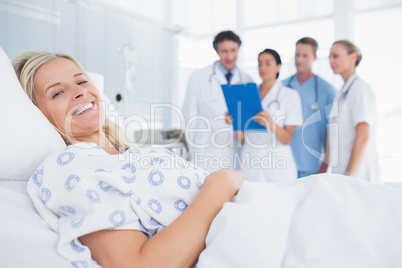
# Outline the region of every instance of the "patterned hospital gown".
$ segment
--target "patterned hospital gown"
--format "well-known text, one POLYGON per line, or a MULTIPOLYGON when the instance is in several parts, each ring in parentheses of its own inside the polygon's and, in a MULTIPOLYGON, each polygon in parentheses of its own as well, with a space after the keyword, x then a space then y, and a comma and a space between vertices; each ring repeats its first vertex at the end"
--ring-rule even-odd
POLYGON ((79 143, 68 147, 62 152, 48 157, 36 171, 28 182, 27 189, 39 213, 49 224, 52 229, 59 233, 58 252, 76 267, 90 267, 92 261, 89 249, 81 244, 78 238, 83 235, 100 230, 127 229, 142 231, 149 237, 159 232, 177 218, 195 197, 199 191, 207 174, 204 170, 193 165, 166 149, 140 149, 130 148, 124 153, 117 155, 110 155, 94 143, 79 143))

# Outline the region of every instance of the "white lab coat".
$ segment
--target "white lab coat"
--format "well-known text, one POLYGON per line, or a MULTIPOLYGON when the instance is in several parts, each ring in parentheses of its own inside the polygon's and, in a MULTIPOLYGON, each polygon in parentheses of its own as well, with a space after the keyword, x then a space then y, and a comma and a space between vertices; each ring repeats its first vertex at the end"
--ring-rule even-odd
MULTIPOLYGON (((271 130, 265 131, 249 131, 245 132, 246 136, 245 142, 242 149, 241 170, 248 180, 255 181, 283 183, 287 183, 297 179, 297 167, 293 155, 290 144, 283 144, 271 130)), ((300 95, 294 90, 287 87, 283 86, 281 82, 277 80, 271 89, 261 102, 263 109, 271 116, 273 120, 279 127, 292 126, 300 127, 303 123, 303 119, 300 95), (272 102, 277 99, 279 103, 279 110, 277 104, 272 102)))
POLYGON ((330 164, 332 168, 332 173, 340 174, 344 174, 350 160, 352 149, 356 135, 355 127, 361 122, 365 122, 369 124, 369 140, 366 147, 362 161, 356 172, 355 177, 361 178, 370 181, 380 182, 380 172, 378 156, 376 145, 376 101, 374 92, 366 82, 359 78, 357 74, 353 74, 344 85, 336 97, 330 114, 329 125, 330 164))
MULTIPOLYGON (((228 166, 234 167, 236 148, 233 131, 230 125, 226 124, 225 119, 225 114, 228 110, 221 87, 222 84, 227 84, 227 80, 219 69, 216 62, 202 69, 195 71, 190 77, 183 106, 183 112, 186 119, 186 138, 189 146, 192 162, 210 172, 214 171, 223 167, 228 166)), ((252 82, 252 78, 244 72, 236 68, 231 80, 231 84, 240 84, 252 82)))

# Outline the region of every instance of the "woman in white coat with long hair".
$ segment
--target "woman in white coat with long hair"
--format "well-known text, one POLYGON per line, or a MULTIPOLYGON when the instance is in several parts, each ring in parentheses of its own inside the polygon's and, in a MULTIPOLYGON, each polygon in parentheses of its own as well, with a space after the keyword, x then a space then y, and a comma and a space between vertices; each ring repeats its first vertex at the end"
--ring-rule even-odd
POLYGON ((340 74, 345 82, 338 94, 333 105, 330 116, 329 136, 330 163, 333 173, 349 175, 371 181, 380 181, 380 175, 379 164, 376 143, 376 100, 375 95, 371 87, 356 74, 356 69, 362 58, 361 50, 351 42, 347 40, 340 40, 333 43, 329 56, 331 67, 335 74, 340 74))
MULTIPOLYGON (((283 85, 278 79, 281 66, 281 59, 279 54, 273 49, 266 49, 258 54, 258 66, 259 74, 262 79, 259 89, 263 111, 259 112, 253 120, 267 128, 263 131, 255 131, 237 132, 236 138, 243 144, 241 155, 240 168, 244 175, 251 181, 256 181, 282 183, 286 183, 297 179, 297 169, 290 145, 292 138, 294 129, 301 126, 303 121, 301 104, 301 100, 298 92, 283 85)), ((227 115, 227 122, 230 123, 233 119, 227 115)))

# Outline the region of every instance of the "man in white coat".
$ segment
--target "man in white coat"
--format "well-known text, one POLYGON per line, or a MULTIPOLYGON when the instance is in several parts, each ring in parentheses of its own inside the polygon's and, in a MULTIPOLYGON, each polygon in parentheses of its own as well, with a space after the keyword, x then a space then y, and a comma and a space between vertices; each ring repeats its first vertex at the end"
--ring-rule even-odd
POLYGON ((235 162, 239 155, 237 142, 235 142, 234 135, 232 127, 225 122, 225 114, 228 110, 221 87, 222 84, 241 84, 253 82, 251 77, 237 67, 236 63, 239 49, 241 45, 240 37, 231 31, 223 31, 216 35, 213 42, 213 47, 217 53, 220 59, 212 64, 202 69, 195 71, 190 77, 183 106, 183 110, 186 120, 186 137, 193 163, 211 172, 227 166, 238 168, 235 162))

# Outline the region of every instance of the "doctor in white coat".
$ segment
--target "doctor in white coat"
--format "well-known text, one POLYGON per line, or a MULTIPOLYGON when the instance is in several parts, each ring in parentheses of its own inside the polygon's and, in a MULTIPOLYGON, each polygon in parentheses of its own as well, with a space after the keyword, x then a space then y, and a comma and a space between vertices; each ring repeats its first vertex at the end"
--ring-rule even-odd
MULTIPOLYGON (((258 68, 260 76, 263 80, 259 88, 263 110, 254 117, 254 121, 266 127, 266 131, 255 131, 237 132, 236 137, 242 144, 241 170, 246 178, 251 181, 282 183, 288 183, 297 179, 297 166, 290 146, 295 128, 302 126, 303 122, 303 116, 300 96, 298 92, 285 86, 278 80, 281 63, 281 59, 278 53, 272 49, 266 49, 258 55, 258 68)), ((232 118, 228 115, 227 120, 228 124, 232 122, 232 118)))
POLYGON ((330 163, 333 173, 349 175, 371 181, 380 181, 380 174, 379 163, 376 145, 376 100, 375 95, 371 87, 356 74, 355 70, 362 58, 359 48, 349 41, 345 40, 335 41, 332 47, 329 55, 331 67, 335 74, 340 74, 345 82, 342 88, 336 98, 330 114, 329 140, 330 163))
POLYGON ((235 156, 237 148, 232 128, 225 123, 225 114, 228 109, 224 98, 221 86, 223 84, 240 84, 252 82, 251 77, 237 67, 236 64, 238 53, 241 43, 240 37, 231 31, 224 31, 216 35, 213 42, 213 46, 220 59, 212 64, 202 69, 195 71, 190 77, 183 106, 183 112, 186 119, 186 137, 189 147, 192 160, 195 164, 211 172, 218 169, 229 166, 235 168, 235 156))

